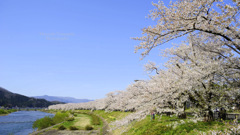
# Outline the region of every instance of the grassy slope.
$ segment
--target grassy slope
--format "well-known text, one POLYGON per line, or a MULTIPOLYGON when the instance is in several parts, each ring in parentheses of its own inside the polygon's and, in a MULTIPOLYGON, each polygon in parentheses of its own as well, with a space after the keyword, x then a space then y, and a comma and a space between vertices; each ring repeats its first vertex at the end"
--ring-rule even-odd
POLYGON ((221 122, 215 122, 217 121, 211 122, 200 122, 200 121, 195 123, 189 119, 180 119, 176 117, 173 117, 163 116, 160 118, 159 116, 153 121, 150 120, 150 116, 147 116, 146 118, 140 121, 134 123, 132 127, 129 127, 129 130, 122 134, 133 135, 160 135, 158 134, 167 135, 196 135, 200 133, 201 132, 207 132, 211 130, 219 130, 224 131, 225 128, 226 130, 226 125, 221 122))
POLYGON ((98 115, 104 118, 108 123, 112 122, 116 120, 119 120, 125 117, 131 113, 132 112, 124 112, 118 111, 106 112, 102 110, 97 110, 93 112, 93 113, 98 115))
MULTIPOLYGON (((194 122, 190 119, 180 119, 174 116, 170 117, 164 115, 162 116, 156 116, 156 119, 153 121, 150 120, 150 116, 148 116, 144 119, 140 121, 137 121, 133 122, 127 126, 118 129, 111 132, 115 135, 123 134, 130 135, 157 135, 161 134, 166 135, 171 135, 175 134, 184 135, 196 135, 200 133, 201 132, 207 132, 211 130, 219 130, 223 131, 230 125, 219 122, 203 122, 197 121, 199 122, 194 122), (124 129, 126 131, 123 133, 124 129)), ((83 125, 89 124, 89 119, 91 122, 91 126, 92 124, 92 120, 91 116, 84 116, 88 113, 92 111, 86 110, 75 110, 77 111, 73 111, 78 114, 74 121, 70 121, 64 122, 64 126, 67 127, 74 125, 82 129, 83 125), (83 120, 83 123, 79 122, 83 120), (82 120, 80 119, 83 118, 82 120)), ((131 113, 132 112, 119 112, 121 111, 106 112, 101 110, 97 110, 92 112, 92 113, 98 115, 102 117, 109 123, 119 120, 125 117, 131 113)), ((94 125, 94 129, 98 129, 103 126, 102 121, 100 125, 94 125)))

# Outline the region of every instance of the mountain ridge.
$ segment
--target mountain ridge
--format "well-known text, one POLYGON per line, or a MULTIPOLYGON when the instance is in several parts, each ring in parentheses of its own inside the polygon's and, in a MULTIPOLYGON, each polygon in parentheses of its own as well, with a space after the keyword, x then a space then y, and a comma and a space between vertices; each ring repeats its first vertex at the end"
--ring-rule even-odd
POLYGON ((50 102, 44 99, 37 99, 32 97, 28 97, 24 95, 19 94, 11 92, 8 90, 4 88, 0 87, 0 106, 9 107, 17 107, 15 106, 20 107, 49 107, 47 106, 52 105, 58 103, 60 102, 50 102))
POLYGON ((92 101, 94 100, 86 99, 77 99, 72 97, 68 97, 54 96, 44 95, 42 96, 34 96, 34 98, 40 99, 44 99, 48 101, 57 101, 67 103, 82 103, 92 101))

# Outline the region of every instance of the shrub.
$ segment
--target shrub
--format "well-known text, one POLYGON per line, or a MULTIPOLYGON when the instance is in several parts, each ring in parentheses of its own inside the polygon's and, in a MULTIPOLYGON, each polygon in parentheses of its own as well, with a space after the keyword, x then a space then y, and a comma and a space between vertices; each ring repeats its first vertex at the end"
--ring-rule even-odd
POLYGON ((61 125, 62 126, 58 127, 58 130, 65 130, 67 128, 65 126, 61 125))
POLYGON ((53 118, 54 123, 56 124, 62 122, 68 118, 69 116, 70 115, 66 112, 64 112, 60 113, 62 112, 57 112, 53 118))
POLYGON ((85 128, 85 130, 92 130, 94 128, 90 125, 86 125, 85 128))
POLYGON ((69 129, 72 130, 77 130, 79 129, 75 126, 70 126, 69 129))
POLYGON ((53 118, 51 117, 49 117, 47 116, 41 119, 36 120, 33 124, 32 128, 38 128, 38 130, 40 130, 51 126, 64 121, 68 118, 69 114, 65 112, 64 113, 58 112, 57 112, 53 118))
POLYGON ((66 120, 68 121, 73 121, 74 119, 74 117, 71 117, 66 120))
POLYGON ((3 109, 0 109, 0 114, 7 114, 8 112, 3 109))
POLYGON ((44 117, 44 118, 36 120, 33 124, 32 128, 38 128, 38 130, 40 130, 51 126, 55 124, 52 119, 53 118, 51 118, 47 116, 44 117))

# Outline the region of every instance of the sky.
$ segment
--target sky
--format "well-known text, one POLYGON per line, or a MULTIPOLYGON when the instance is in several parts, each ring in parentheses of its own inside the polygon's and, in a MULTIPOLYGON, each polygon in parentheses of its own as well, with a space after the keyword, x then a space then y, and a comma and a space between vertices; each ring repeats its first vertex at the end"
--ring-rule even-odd
POLYGON ((149 61, 156 61, 159 65, 163 64, 166 60, 158 56, 159 54, 159 49, 165 49, 170 43, 153 50, 150 55, 142 60, 140 53, 134 53, 134 47, 141 42, 131 39, 131 37, 140 37, 142 33, 141 29, 150 25, 157 23, 146 17, 151 9, 155 9, 152 5, 152 1, 146 0, 94 0, 90 1, 76 0, 12 0, 0 0, 0 43, 0 86, 12 92, 28 96, 39 96, 44 95, 57 96, 92 99, 97 99, 104 98, 107 93, 117 90, 125 90, 134 80, 149 79, 148 75, 144 69, 144 65, 149 61))

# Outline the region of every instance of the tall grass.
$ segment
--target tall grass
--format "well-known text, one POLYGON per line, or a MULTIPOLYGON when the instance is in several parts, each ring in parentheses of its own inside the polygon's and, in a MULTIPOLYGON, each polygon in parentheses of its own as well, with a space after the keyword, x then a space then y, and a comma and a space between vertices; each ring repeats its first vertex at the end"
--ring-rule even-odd
POLYGON ((98 115, 105 119, 108 123, 115 121, 115 120, 119 120, 125 117, 131 113, 133 112, 127 112, 115 111, 107 112, 103 110, 97 110, 93 112, 93 113, 98 115))
POLYGON ((15 109, 10 109, 8 110, 4 109, 0 109, 0 115, 3 114, 8 114, 14 112, 18 111, 15 109))
POLYGON ((100 125, 101 123, 101 121, 99 117, 93 114, 89 113, 88 115, 90 115, 92 119, 92 124, 95 125, 100 125))

